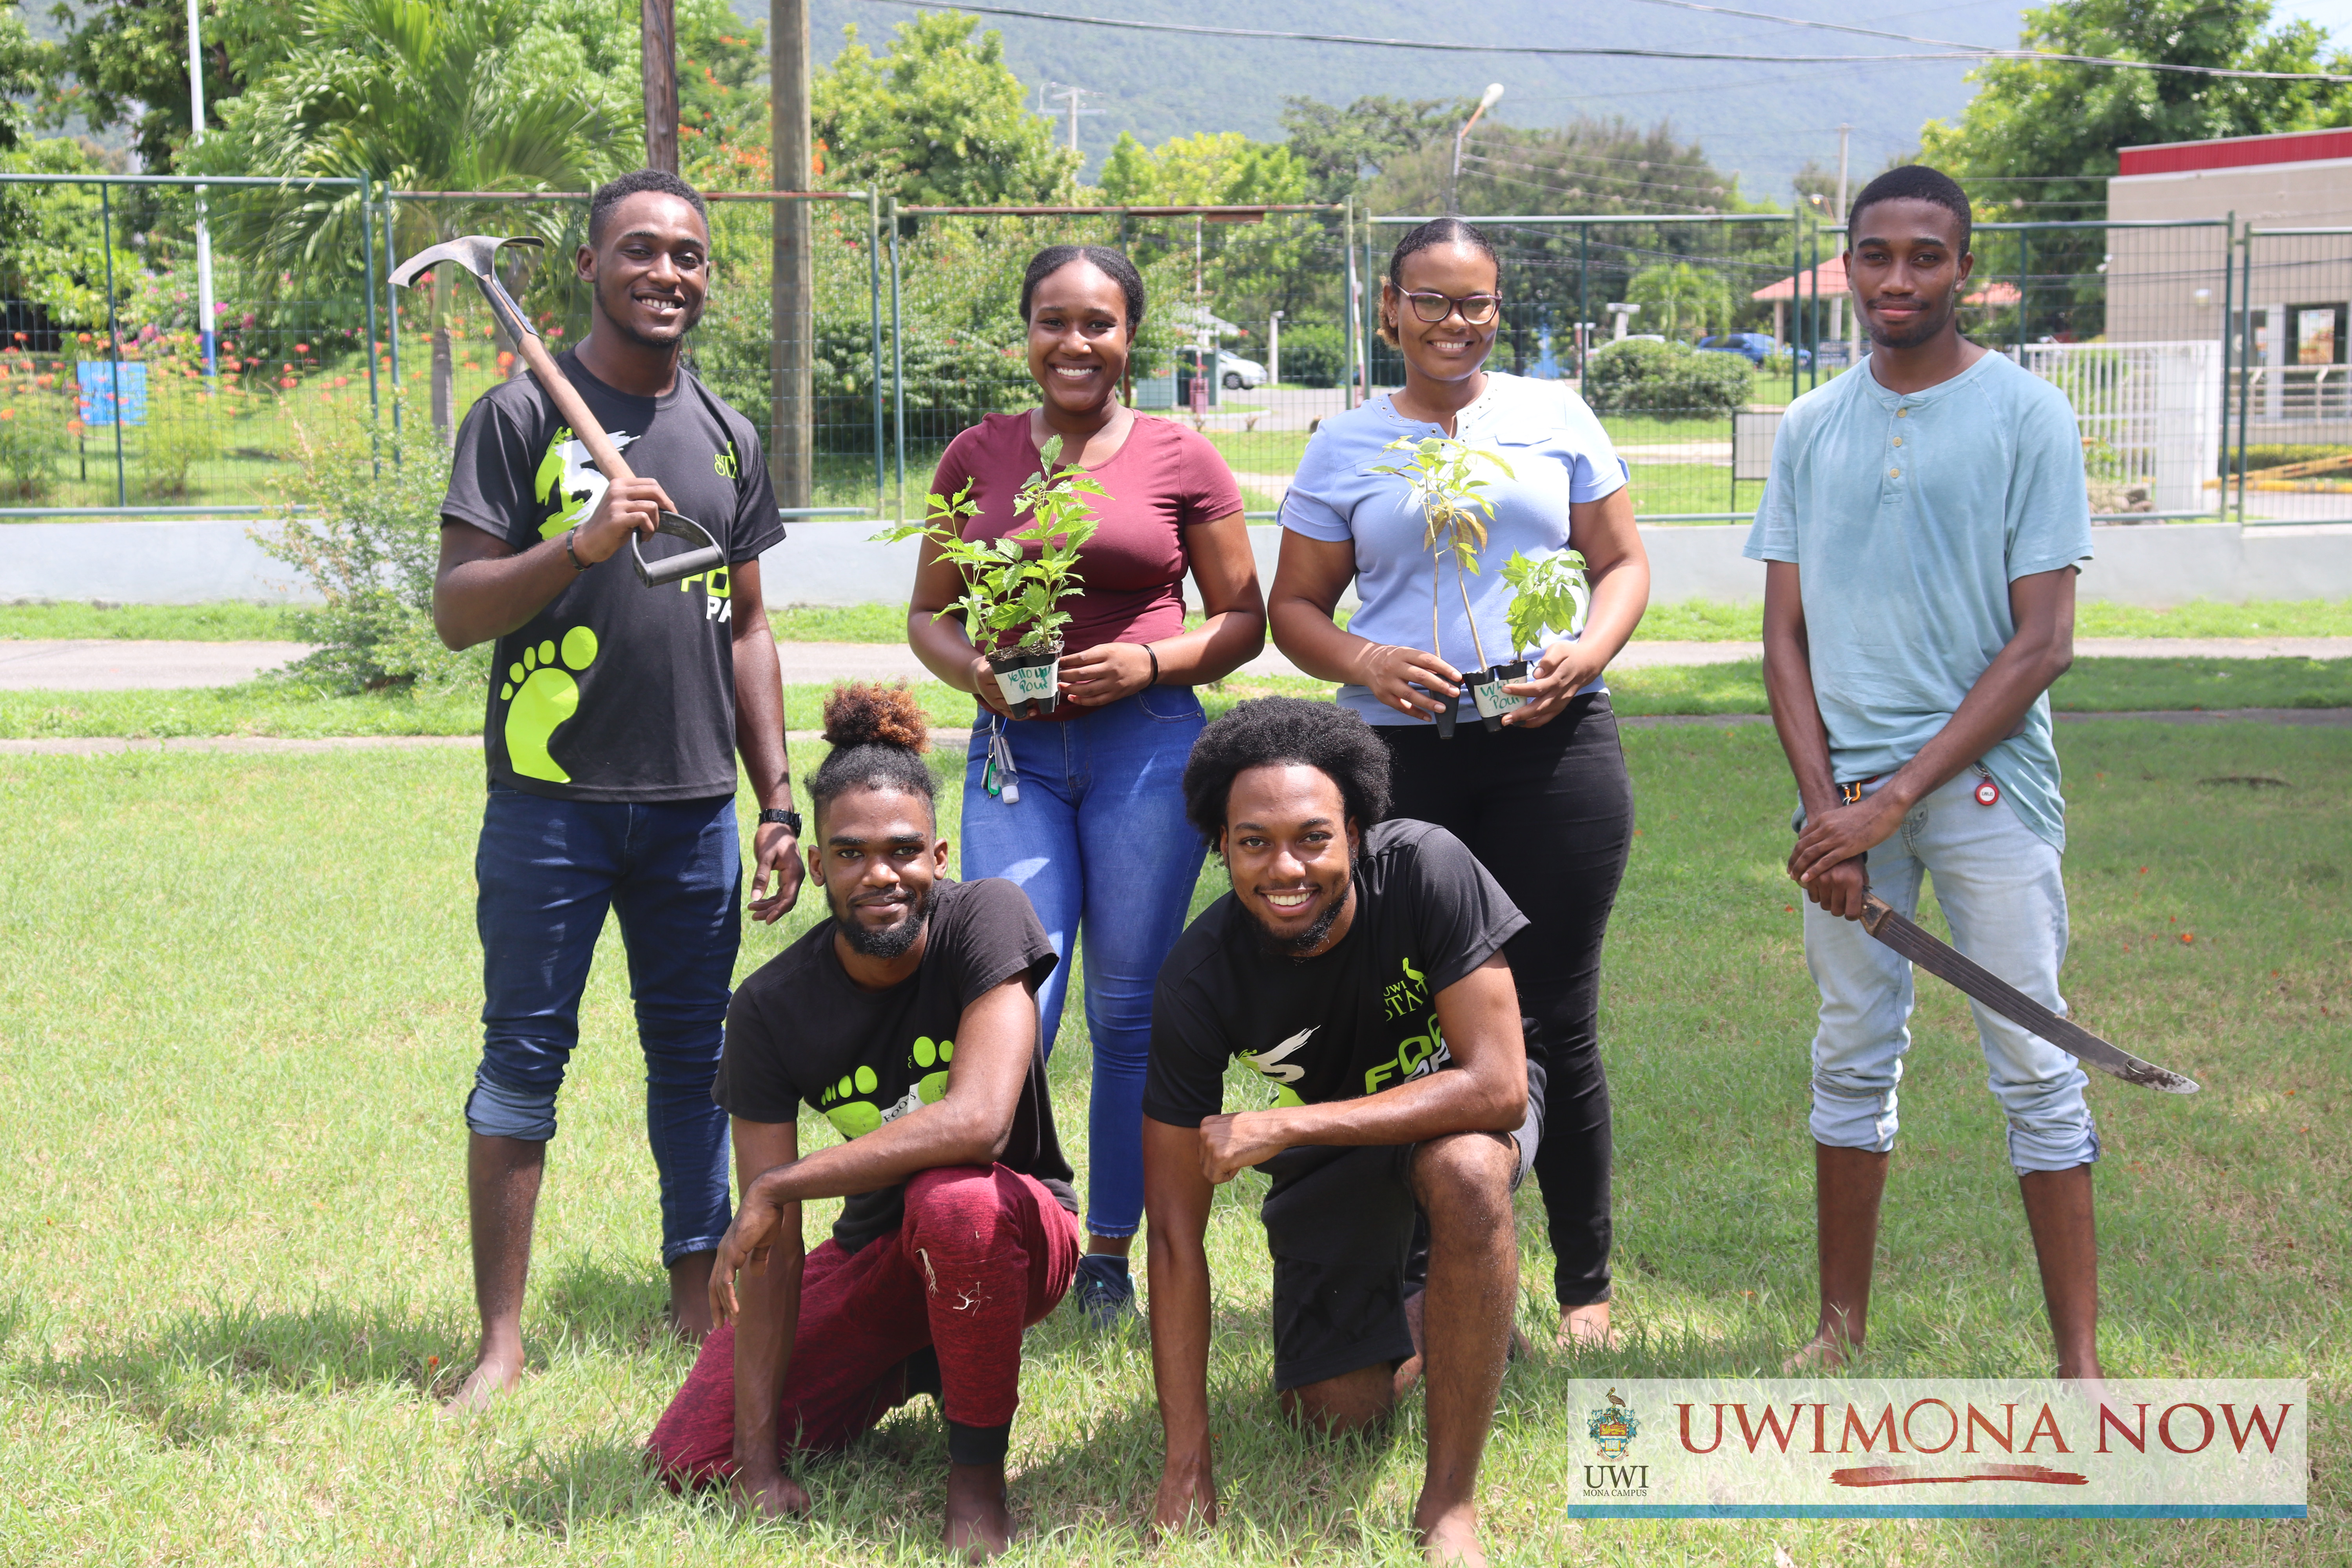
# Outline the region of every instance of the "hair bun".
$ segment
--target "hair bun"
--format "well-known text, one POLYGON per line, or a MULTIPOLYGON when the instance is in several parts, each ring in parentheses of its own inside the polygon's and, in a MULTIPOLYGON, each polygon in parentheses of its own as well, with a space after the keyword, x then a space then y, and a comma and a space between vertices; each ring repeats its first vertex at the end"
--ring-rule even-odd
POLYGON ((836 751, 868 745, 883 745, 922 752, 928 744, 929 724, 918 701, 904 681, 889 685, 853 681, 837 685, 824 707, 824 740, 836 751))

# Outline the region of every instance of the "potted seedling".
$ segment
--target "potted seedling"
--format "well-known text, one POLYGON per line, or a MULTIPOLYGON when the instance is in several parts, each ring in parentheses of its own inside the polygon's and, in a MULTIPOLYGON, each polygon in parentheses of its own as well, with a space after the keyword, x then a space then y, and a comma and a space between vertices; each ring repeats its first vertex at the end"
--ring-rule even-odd
MULTIPOLYGON (((1498 669, 1488 667, 1466 587, 1466 575, 1479 574, 1478 552, 1486 546, 1493 505, 1483 494, 1486 480, 1476 474, 1475 464, 1483 460, 1512 478, 1508 465, 1496 453, 1474 448, 1458 439, 1439 437, 1393 441, 1387 449, 1410 451, 1414 455, 1407 464, 1377 466, 1370 471, 1392 475, 1405 481, 1421 507, 1425 521, 1424 546, 1433 552, 1432 653, 1443 659, 1439 626, 1444 563, 1451 556, 1478 666, 1465 675, 1465 683, 1487 729, 1498 729, 1500 713, 1517 702, 1502 698, 1504 707, 1491 707, 1500 696, 1498 669)), ((1439 736, 1450 739, 1455 725, 1456 705, 1448 702, 1435 718, 1439 736)), ((1524 675, 1524 663, 1499 667, 1524 675)))
POLYGON ((1059 604, 1084 588, 1075 563, 1097 526, 1085 496, 1107 497, 1100 484, 1074 468, 1055 473, 1062 440, 1054 437, 1041 449, 1041 468, 1024 482, 1015 497, 1014 517, 1029 516, 1029 524, 998 540, 965 540, 961 531, 979 507, 970 497, 969 480, 952 499, 931 495, 925 521, 898 524, 874 536, 882 542, 927 537, 961 573, 966 588, 961 595, 934 616, 961 616, 975 647, 983 651, 1014 716, 1032 717, 1053 711, 1057 702, 1061 631, 1072 617, 1059 604))
MULTIPOLYGON (((1580 633, 1590 605, 1590 592, 1581 552, 1564 548, 1532 559, 1516 551, 1503 567, 1503 578, 1514 592, 1505 615, 1513 651, 1543 645, 1547 631, 1572 638, 1580 633)), ((1526 679, 1528 669, 1524 658, 1493 668, 1494 682, 1473 689, 1480 712, 1489 729, 1499 727, 1501 714, 1524 704, 1527 700, 1506 693, 1503 685, 1526 679)))
MULTIPOLYGON (((1487 461, 1511 478, 1511 469, 1498 455, 1469 447, 1455 438, 1430 437, 1391 443, 1391 449, 1410 449, 1415 454, 1409 464, 1374 468, 1405 479, 1422 506, 1427 528, 1423 547, 1433 550, 1433 653, 1444 657, 1438 644, 1438 608, 1444 559, 1450 553, 1479 667, 1465 678, 1485 729, 1499 731, 1503 715, 1528 700, 1503 689, 1528 678, 1528 667, 1518 650, 1539 645, 1548 630, 1573 637, 1581 630, 1590 600, 1583 557, 1573 550, 1556 551, 1533 559, 1515 551, 1502 574, 1514 592, 1505 615, 1512 658, 1489 666, 1466 589, 1466 575, 1479 573, 1477 552, 1486 542, 1493 505, 1482 493, 1486 481, 1474 471, 1473 459, 1487 461)), ((1455 714, 1451 706, 1436 719, 1440 736, 1451 737, 1455 714)))

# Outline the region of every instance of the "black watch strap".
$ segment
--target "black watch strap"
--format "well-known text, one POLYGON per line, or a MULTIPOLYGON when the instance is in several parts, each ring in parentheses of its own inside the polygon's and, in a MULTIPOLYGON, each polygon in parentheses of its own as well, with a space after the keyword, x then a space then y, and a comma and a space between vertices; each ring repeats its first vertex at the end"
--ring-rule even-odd
POLYGON ((801 837, 803 830, 803 818, 797 811, 784 808, 764 808, 760 814, 758 820, 761 825, 778 824, 784 826, 796 837, 801 837))

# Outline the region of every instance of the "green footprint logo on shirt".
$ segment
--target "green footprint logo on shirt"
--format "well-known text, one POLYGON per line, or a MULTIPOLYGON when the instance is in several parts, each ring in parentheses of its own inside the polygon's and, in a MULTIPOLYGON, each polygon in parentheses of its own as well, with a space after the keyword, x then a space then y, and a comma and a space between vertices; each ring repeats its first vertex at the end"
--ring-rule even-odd
POLYGON ((872 1094, 878 1086, 878 1078, 870 1066, 861 1066, 830 1089, 824 1098, 845 1101, 825 1109, 823 1113, 845 1139, 854 1139, 882 1126, 884 1119, 880 1109, 870 1101, 849 1099, 855 1093, 872 1094))
MULTIPOLYGON (((509 704, 503 730, 510 767, 517 774, 555 782, 569 782, 570 776, 547 750, 554 731, 572 716, 579 704, 579 686, 572 674, 557 665, 557 645, 549 639, 525 650, 522 660, 510 666, 499 697, 509 704)), ((571 671, 585 671, 599 651, 594 633, 583 625, 565 632, 561 647, 562 663, 571 671)))

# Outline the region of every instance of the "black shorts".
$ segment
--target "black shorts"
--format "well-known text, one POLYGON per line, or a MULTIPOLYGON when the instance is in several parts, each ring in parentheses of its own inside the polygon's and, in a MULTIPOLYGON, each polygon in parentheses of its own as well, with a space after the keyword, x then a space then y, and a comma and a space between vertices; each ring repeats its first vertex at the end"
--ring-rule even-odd
MULTIPOLYGON (((1414 1353, 1403 1308, 1419 1213, 1410 1181, 1415 1144, 1349 1147, 1303 1146, 1287 1150, 1257 1167, 1273 1179, 1261 1210, 1273 1265, 1272 1309, 1276 1388, 1297 1388, 1381 1363, 1395 1365, 1414 1353)), ((1542 1067, 1529 1063, 1530 1100, 1522 1126, 1511 1137, 1519 1155, 1511 1190, 1526 1178, 1541 1141, 1542 1067)))

